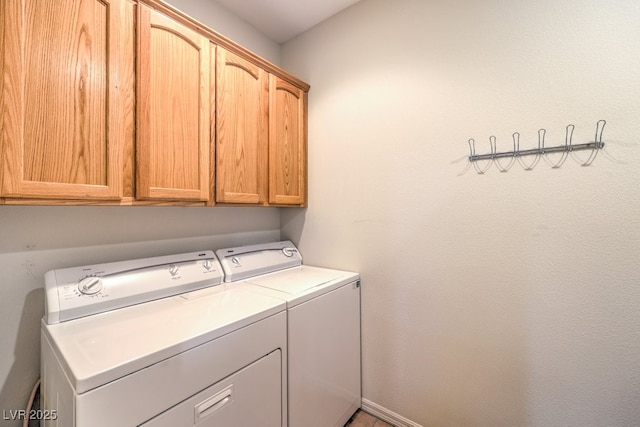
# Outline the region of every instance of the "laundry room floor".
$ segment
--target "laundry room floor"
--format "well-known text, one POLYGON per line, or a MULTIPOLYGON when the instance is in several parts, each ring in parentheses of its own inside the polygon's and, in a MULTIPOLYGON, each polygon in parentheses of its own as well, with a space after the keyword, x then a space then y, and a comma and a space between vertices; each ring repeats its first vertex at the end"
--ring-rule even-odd
POLYGON ((350 421, 344 427, 393 427, 392 425, 373 416, 361 410, 359 410, 350 421))

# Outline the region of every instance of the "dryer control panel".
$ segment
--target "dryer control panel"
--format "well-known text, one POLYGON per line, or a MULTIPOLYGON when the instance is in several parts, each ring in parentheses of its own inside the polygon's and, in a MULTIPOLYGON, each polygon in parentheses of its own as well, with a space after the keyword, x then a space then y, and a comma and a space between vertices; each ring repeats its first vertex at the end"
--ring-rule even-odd
POLYGON ((46 305, 45 320, 46 324, 53 324, 99 313, 220 284, 223 280, 223 271, 213 251, 212 250, 157 257, 52 270, 45 274, 46 305))
POLYGON ((278 242, 248 246, 237 247, 217 250, 216 253, 222 265, 225 275, 225 282, 231 282, 288 268, 302 265, 302 258, 299 252, 290 240, 278 242))

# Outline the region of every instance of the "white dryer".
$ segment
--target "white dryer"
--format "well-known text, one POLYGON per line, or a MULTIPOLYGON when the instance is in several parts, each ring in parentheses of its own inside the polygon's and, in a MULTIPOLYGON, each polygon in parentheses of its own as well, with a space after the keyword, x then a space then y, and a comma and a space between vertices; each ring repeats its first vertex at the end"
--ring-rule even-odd
POLYGON ((300 253, 290 241, 222 249, 216 252, 225 272, 225 281, 251 286, 256 293, 281 299, 287 303, 289 427, 342 427, 361 405, 360 279, 357 273, 303 265, 300 253))
POLYGON ((285 303, 277 299, 251 292, 242 286, 230 286, 222 283, 223 272, 212 250, 193 253, 55 270, 45 274, 46 314, 42 321, 42 385, 43 409, 48 418, 45 426, 84 427, 143 426, 147 427, 206 426, 286 426, 286 324, 285 303))

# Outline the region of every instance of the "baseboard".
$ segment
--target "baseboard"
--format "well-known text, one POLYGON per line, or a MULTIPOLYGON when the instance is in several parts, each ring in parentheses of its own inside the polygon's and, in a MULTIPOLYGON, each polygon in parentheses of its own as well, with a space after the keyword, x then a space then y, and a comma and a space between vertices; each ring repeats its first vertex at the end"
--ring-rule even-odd
POLYGON ((375 403, 363 398, 362 401, 362 410, 396 427, 422 427, 421 425, 414 422, 375 403))

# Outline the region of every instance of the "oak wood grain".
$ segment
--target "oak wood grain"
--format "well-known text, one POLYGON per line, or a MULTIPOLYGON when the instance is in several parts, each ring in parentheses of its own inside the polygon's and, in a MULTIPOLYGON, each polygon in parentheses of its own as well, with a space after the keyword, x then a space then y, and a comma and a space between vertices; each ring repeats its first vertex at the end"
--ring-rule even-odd
POLYGON ((305 123, 306 93, 301 89, 274 75, 270 75, 270 88, 269 92, 270 100, 269 133, 269 204, 300 205, 305 204, 306 172, 306 132, 305 123))
POLYGON ((307 199, 306 103, 309 85, 159 0, 0 0, 0 147, 0 204, 97 204, 214 205, 216 199, 225 205, 284 206, 305 206, 307 199))
POLYGON ((126 22, 132 19, 133 5, 125 0, 83 0, 62 2, 54 0, 3 0, 3 47, 2 145, 4 150, 1 195, 14 197, 91 198, 106 199, 123 197, 122 150, 127 138, 124 122, 132 120, 133 110, 128 112, 120 84, 133 69, 133 52, 119 46, 127 33, 126 22))
POLYGON ((264 204, 267 200, 268 122, 268 75, 264 70, 219 46, 217 52, 216 111, 216 201, 224 203, 239 203, 264 204))
POLYGON ((208 200, 210 192, 210 117, 209 113, 210 43, 205 37, 141 4, 139 8, 138 76, 137 190, 136 197, 140 199, 161 199, 208 200))
POLYGON ((131 197, 125 197, 121 199, 111 200, 87 199, 89 198, 79 199, 62 199, 32 198, 28 199, 22 198, 8 198, 0 199, 0 204, 11 205, 49 206, 141 206, 206 206, 206 202, 200 201, 172 200, 138 200, 131 197))
POLYGON ((209 186, 207 206, 214 206, 216 202, 215 190, 216 170, 216 98, 216 75, 217 69, 216 65, 217 59, 217 46, 212 42, 210 42, 210 63, 209 96, 210 131, 209 139, 210 143, 209 172, 209 178, 211 185, 209 186))
POLYGON ((215 44, 220 47, 241 57, 269 73, 274 74, 291 83, 305 91, 309 91, 309 84, 299 79, 280 67, 266 60, 196 20, 192 17, 182 12, 161 0, 144 0, 144 3, 168 16, 174 18, 210 39, 215 44))

